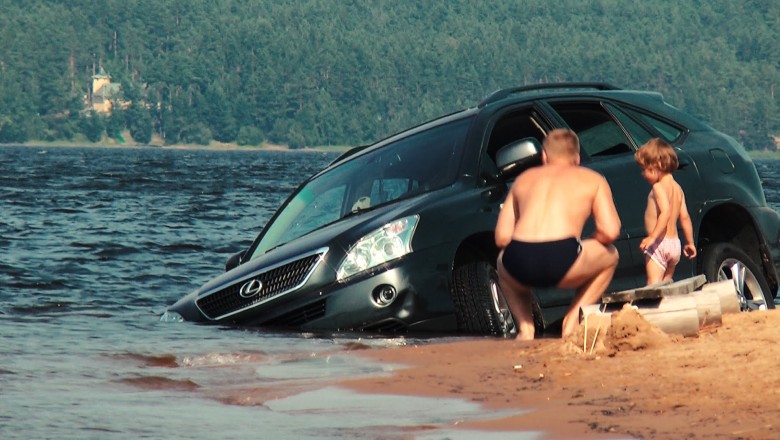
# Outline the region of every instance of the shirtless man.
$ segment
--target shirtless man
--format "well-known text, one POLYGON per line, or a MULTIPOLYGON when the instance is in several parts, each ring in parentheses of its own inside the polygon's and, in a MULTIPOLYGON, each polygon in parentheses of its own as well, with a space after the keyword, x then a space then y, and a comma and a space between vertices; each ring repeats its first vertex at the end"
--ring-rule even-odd
POLYGON ((544 287, 575 288, 576 294, 562 323, 562 337, 571 334, 579 323, 579 310, 583 306, 597 303, 613 277, 618 261, 618 252, 612 243, 619 237, 621 225, 607 181, 597 172, 580 166, 579 141, 573 130, 555 129, 545 139, 542 153, 543 165, 523 172, 515 181, 501 209, 495 231, 495 240, 500 251, 497 264, 500 286, 518 327, 518 340, 530 340, 535 338, 531 304, 531 289, 544 287), (585 223, 592 215, 596 228, 593 236, 587 239, 580 239, 585 223))

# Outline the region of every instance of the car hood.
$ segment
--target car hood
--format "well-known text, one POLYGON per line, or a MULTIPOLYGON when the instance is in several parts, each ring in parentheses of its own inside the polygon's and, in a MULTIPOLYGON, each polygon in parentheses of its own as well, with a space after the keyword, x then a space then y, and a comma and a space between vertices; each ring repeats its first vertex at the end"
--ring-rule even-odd
POLYGON ((327 248, 332 257, 331 261, 339 261, 346 253, 360 238, 394 220, 418 213, 423 209, 421 207, 429 205, 439 197, 435 194, 442 190, 405 199, 346 217, 269 251, 258 257, 246 262, 211 280, 196 290, 196 294, 207 292, 248 277, 254 274, 299 258, 304 255, 309 255, 320 249, 327 248))

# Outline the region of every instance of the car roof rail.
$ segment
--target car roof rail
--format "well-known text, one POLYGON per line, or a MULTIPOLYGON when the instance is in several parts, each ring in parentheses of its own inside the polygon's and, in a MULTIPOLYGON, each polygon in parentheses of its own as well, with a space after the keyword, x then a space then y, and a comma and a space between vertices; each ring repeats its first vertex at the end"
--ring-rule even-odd
POLYGON ((620 90, 620 87, 608 83, 592 82, 561 82, 557 83, 546 83, 520 86, 497 90, 486 97, 477 106, 482 107, 505 98, 511 95, 525 92, 552 89, 585 89, 608 90, 620 90))

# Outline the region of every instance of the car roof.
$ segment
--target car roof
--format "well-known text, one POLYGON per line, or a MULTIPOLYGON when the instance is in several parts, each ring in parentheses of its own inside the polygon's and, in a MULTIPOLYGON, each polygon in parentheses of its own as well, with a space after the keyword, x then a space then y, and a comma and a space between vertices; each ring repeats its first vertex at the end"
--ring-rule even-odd
POLYGON ((440 124, 481 112, 484 108, 496 105, 503 106, 510 103, 538 100, 559 97, 583 97, 606 98, 614 99, 641 108, 668 116, 673 112, 673 119, 691 128, 705 129, 709 127, 697 118, 676 108, 665 102, 663 96, 660 92, 630 89, 623 89, 613 84, 601 82, 556 82, 517 86, 496 90, 485 97, 475 106, 455 111, 402 130, 374 143, 355 147, 347 151, 330 163, 329 167, 341 162, 355 155, 391 142, 400 137, 404 137, 440 124))
POLYGON ((551 91, 552 90, 562 91, 576 89, 613 90, 621 90, 617 86, 607 83, 585 82, 562 82, 560 83, 549 83, 526 85, 500 89, 492 93, 483 99, 478 105, 478 107, 483 107, 495 102, 500 101, 513 95, 524 94, 531 92, 551 91))

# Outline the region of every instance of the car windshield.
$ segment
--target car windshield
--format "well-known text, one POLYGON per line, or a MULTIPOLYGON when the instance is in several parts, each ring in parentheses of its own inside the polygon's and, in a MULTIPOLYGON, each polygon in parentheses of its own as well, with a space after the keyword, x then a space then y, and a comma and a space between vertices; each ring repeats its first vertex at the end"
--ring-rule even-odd
POLYGON ((356 215, 376 207, 448 186, 454 182, 459 168, 464 139, 472 118, 463 118, 406 136, 378 148, 350 159, 317 176, 299 189, 286 203, 266 227, 250 258, 255 258, 272 249, 350 215, 356 215))

